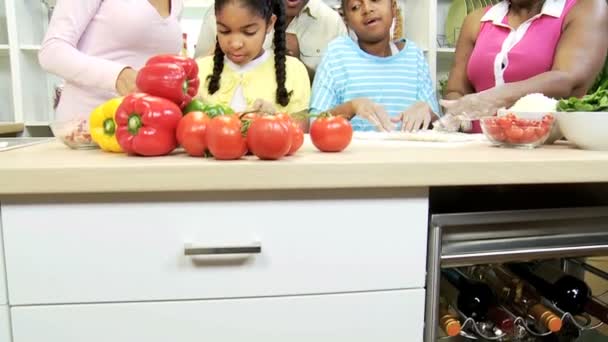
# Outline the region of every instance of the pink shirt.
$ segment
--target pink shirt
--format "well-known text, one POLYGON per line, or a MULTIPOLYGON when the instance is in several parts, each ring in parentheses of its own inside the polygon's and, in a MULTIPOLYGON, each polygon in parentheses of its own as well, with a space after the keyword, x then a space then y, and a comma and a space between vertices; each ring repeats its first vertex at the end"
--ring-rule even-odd
POLYGON ((504 1, 490 8, 483 17, 481 27, 467 67, 467 75, 476 93, 505 83, 521 81, 551 70, 557 45, 562 33, 564 20, 577 0, 546 0, 540 14, 521 24, 517 29, 513 29, 508 25, 507 14, 509 10, 509 1, 504 1))
POLYGON ((126 67, 131 67, 137 70, 142 67, 147 59, 155 54, 170 53, 176 54, 180 52, 182 44, 181 30, 179 19, 183 6, 183 0, 171 0, 171 14, 164 19, 147 0, 58 0, 39 55, 39 61, 43 69, 64 79, 66 83, 56 112, 56 120, 63 120, 75 117, 86 118, 94 108, 109 99, 116 96, 115 86, 118 75, 126 67))

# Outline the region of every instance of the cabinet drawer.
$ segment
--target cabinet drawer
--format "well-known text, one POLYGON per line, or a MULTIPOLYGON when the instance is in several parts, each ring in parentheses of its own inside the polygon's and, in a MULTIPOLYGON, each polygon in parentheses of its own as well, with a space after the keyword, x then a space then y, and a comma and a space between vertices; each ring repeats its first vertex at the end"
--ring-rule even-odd
POLYGON ((354 199, 350 198, 262 200, 200 200, 167 202, 81 203, 43 204, 6 204, 2 210, 5 229, 9 298, 11 305, 31 304, 226 298, 329 293, 424 287, 427 226, 427 198, 409 193, 401 196, 354 199), (258 254, 185 256, 185 244, 208 248, 220 246, 245 247, 257 244, 262 248, 258 254))
POLYGON ((9 317, 9 307, 5 305, 0 305, 0 341, 12 342, 11 341, 11 329, 9 317))
POLYGON ((401 290, 397 291, 291 297, 148 303, 65 305, 18 307, 11 310, 15 342, 131 342, 135 341, 158 342, 176 341, 183 342, 211 341, 216 342, 234 342, 253 341, 276 342, 343 341, 354 342, 413 342, 422 341, 424 302, 424 290, 401 290))

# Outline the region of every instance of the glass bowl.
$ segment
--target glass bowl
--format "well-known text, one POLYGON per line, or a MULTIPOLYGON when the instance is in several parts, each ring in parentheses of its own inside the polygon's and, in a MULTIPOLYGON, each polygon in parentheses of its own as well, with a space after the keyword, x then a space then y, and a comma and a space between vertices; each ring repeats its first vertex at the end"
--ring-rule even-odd
POLYGON ((99 147, 92 139, 89 129, 89 124, 87 119, 74 119, 70 120, 53 122, 51 125, 51 129, 55 137, 56 137, 67 146, 73 149, 95 149, 99 147))
MULTIPOLYGON (((556 112, 530 112, 512 111, 504 109, 500 109, 497 113, 498 117, 503 116, 510 114, 513 114, 519 118, 534 120, 541 120, 545 115, 550 114, 556 117, 556 112)), ((552 144, 563 137, 562 133, 559 126, 559 120, 557 116, 555 122, 547 139, 543 144, 552 144)))
POLYGON ((481 118, 480 122, 483 133, 495 146, 531 149, 535 148, 543 144, 550 135, 555 124, 555 117, 551 114, 547 114, 540 120, 533 120, 518 117, 512 113, 507 115, 498 117, 487 117, 481 118))

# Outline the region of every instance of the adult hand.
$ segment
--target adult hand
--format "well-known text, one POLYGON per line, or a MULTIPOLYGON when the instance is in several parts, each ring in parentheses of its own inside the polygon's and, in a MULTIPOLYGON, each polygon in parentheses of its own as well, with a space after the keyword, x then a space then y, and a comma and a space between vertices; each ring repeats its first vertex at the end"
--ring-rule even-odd
POLYGON ((116 82, 116 91, 120 96, 124 96, 137 91, 136 83, 137 71, 129 67, 122 69, 119 75, 116 82))
POLYGON ((398 123, 401 122, 401 132, 407 132, 428 129, 435 115, 429 105, 425 102, 420 101, 415 103, 403 112, 402 112, 398 118, 393 118, 390 120, 394 123, 398 123))
POLYGON ((287 33, 286 36, 286 45, 287 55, 300 59, 300 52, 299 43, 298 39, 296 35, 291 33, 287 33))
POLYGON ((435 128, 450 131, 457 131, 460 127, 462 122, 478 119, 485 116, 492 116, 501 108, 507 104, 492 90, 488 90, 479 93, 469 94, 455 100, 440 100, 440 104, 445 108, 445 115, 435 124, 435 128))
POLYGON ((394 129, 394 125, 384 107, 375 103, 367 98, 360 98, 351 101, 354 110, 354 114, 365 119, 372 123, 378 131, 391 131, 394 129))

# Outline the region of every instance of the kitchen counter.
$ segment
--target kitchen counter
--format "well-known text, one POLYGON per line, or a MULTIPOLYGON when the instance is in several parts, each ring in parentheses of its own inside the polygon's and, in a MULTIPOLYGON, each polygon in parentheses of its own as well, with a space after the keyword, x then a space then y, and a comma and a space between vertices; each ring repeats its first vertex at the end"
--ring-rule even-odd
POLYGON ((341 153, 319 153, 307 140, 296 156, 277 161, 261 161, 251 156, 239 161, 217 161, 210 159, 192 158, 182 153, 161 157, 147 158, 105 153, 98 150, 70 150, 58 141, 0 153, 0 195, 21 194, 150 192, 181 191, 267 190, 397 187, 427 187, 457 185, 482 185, 558 183, 608 182, 608 153, 579 150, 565 144, 549 146, 532 150, 497 148, 486 142, 455 143, 451 144, 391 141, 354 140, 347 150, 341 153))
MULTIPOLYGON (((235 162, 196 158, 177 152, 170 156, 148 158, 106 153, 96 150, 71 150, 56 141, 0 153, 0 330, 10 327, 13 342, 61 341, 66 342, 194 341, 207 340, 229 342, 250 339, 270 342, 320 340, 353 341, 435 341, 437 282, 442 249, 442 234, 451 230, 430 224, 438 207, 458 213, 501 209, 488 206, 511 199, 522 209, 529 210, 538 203, 555 208, 564 207, 547 200, 580 198, 584 207, 594 198, 608 198, 608 153, 578 150, 563 144, 528 150, 494 148, 488 142, 444 143, 355 140, 343 153, 320 153, 307 141, 297 155, 278 161, 262 161, 250 156, 235 162)), ((580 241, 572 238, 572 230, 584 235, 591 228, 603 232, 606 220, 587 218, 589 224, 565 227, 565 236, 558 236, 553 216, 566 215, 559 209, 527 223, 521 221, 519 212, 509 212, 514 227, 527 234, 525 241, 549 236, 559 242, 559 248, 580 241)), ((594 230, 589 236, 594 250, 608 251, 608 243, 594 230)), ((488 236, 501 239, 497 226, 484 219, 488 236)), ((579 223, 587 211, 574 208, 574 215, 579 223)), ((523 246, 508 243, 514 256, 523 246)), ((479 233, 478 222, 468 226, 479 233)), ((470 249, 460 248, 464 256, 470 249)))

